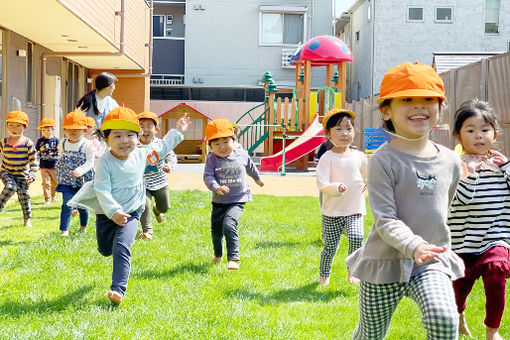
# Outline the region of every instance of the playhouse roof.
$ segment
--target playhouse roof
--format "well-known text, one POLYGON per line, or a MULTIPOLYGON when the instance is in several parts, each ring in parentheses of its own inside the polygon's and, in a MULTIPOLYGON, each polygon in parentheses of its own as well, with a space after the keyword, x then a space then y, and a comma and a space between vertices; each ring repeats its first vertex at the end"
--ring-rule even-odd
POLYGON ((340 39, 336 37, 328 35, 322 35, 309 39, 303 46, 300 52, 300 61, 309 60, 312 62, 312 66, 321 66, 339 63, 345 61, 352 61, 352 55, 348 46, 340 39))
POLYGON ((182 113, 182 111, 185 111, 191 119, 202 119, 204 118, 208 120, 212 120, 213 119, 209 117, 191 106, 185 103, 181 103, 176 106, 168 110, 162 114, 157 117, 162 117, 175 111, 178 112, 179 117, 182 113))

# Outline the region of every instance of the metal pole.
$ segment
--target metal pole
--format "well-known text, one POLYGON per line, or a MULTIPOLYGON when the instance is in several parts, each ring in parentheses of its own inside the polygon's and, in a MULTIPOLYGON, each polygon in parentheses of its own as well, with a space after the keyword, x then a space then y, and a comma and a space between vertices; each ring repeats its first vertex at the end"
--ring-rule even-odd
POLYGON ((284 123, 281 124, 282 128, 282 170, 281 175, 284 176, 286 175, 285 166, 285 155, 286 137, 286 124, 284 123))

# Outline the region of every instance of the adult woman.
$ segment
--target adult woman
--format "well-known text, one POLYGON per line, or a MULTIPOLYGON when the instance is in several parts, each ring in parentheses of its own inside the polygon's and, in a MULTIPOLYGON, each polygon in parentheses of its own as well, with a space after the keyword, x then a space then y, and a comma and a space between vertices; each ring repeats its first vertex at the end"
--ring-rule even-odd
POLYGON ((96 121, 96 126, 100 127, 104 118, 110 111, 119 106, 115 100, 111 96, 115 88, 115 83, 117 82, 117 78, 112 74, 108 72, 103 72, 95 77, 95 89, 94 89, 83 96, 78 102, 76 108, 84 112, 86 116, 92 117, 96 121))

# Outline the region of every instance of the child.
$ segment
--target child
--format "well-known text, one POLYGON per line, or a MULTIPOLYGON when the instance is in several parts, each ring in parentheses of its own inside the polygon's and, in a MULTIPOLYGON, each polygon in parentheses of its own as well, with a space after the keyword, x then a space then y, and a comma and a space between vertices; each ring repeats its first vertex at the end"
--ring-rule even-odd
POLYGON ((111 148, 98 160, 94 182, 89 183, 81 189, 69 204, 85 207, 96 210, 96 233, 99 252, 104 256, 113 255, 112 285, 107 295, 109 300, 118 305, 122 302, 126 292, 130 271, 131 247, 136 236, 138 220, 145 207, 146 196, 143 176, 147 161, 153 157, 158 158, 159 154, 165 155, 179 143, 183 138, 182 132, 188 128, 190 121, 186 113, 177 122, 177 129, 170 130, 163 139, 164 143, 153 144, 153 148, 137 148, 140 129, 137 116, 131 109, 124 107, 118 107, 107 114, 100 129, 104 132, 106 144, 111 148))
MULTIPOLYGON (((164 214, 168 211, 169 205, 168 182, 167 175, 173 168, 178 159, 172 150, 162 159, 151 159, 145 170, 144 177, 145 181, 146 193, 145 209, 140 219, 142 227, 142 233, 140 233, 139 238, 152 239, 153 235, 152 221, 150 215, 152 196, 156 200, 152 210, 159 224, 164 220, 164 214)), ((153 144, 163 144, 165 143, 154 135, 159 131, 158 122, 158 118, 156 114, 152 112, 144 111, 138 115, 138 119, 142 132, 138 147, 143 148, 152 148, 153 144)))
MULTIPOLYGON (((75 195, 85 182, 92 180, 94 175, 94 154, 89 142, 84 136, 87 130, 86 123, 86 118, 83 113, 76 111, 72 111, 65 116, 64 121, 63 128, 67 138, 64 138, 61 143, 61 154, 57 162, 57 176, 58 184, 56 190, 62 193, 63 200, 61 208, 60 221, 60 226, 61 236, 65 237, 69 236, 69 230, 71 215, 73 209, 67 204, 71 199, 75 195)), ((80 232, 85 232, 89 217, 87 209, 78 209, 80 220, 80 232)))
POLYGON ((464 268, 462 261, 450 248, 451 243, 449 229, 446 223, 447 212, 460 176, 460 158, 456 153, 429 140, 429 133, 438 121, 445 96, 441 79, 429 65, 405 63, 389 70, 383 77, 378 102, 386 130, 393 138, 381 146, 368 160, 367 185, 374 223, 365 244, 346 259, 351 274, 361 280, 359 295, 359 320, 352 339, 383 339, 387 331, 393 314, 402 297, 407 296, 416 301, 421 312, 428 339, 457 339, 459 318, 455 306, 455 299, 451 281, 463 276, 464 268))
MULTIPOLYGON (((334 256, 338 250, 341 234, 346 232, 349 244, 349 255, 361 246, 364 239, 364 221, 362 216, 366 214, 365 199, 363 193, 366 181, 366 171, 367 159, 364 153, 349 148, 355 136, 354 125, 355 114, 351 111, 335 108, 328 112, 323 121, 324 133, 333 146, 330 150, 324 153, 317 166, 317 186, 322 195, 321 211, 322 215, 322 236, 324 244, 320 259, 320 272, 319 285, 328 286, 334 256)), ((352 284, 360 281, 352 277, 349 272, 348 282, 352 284)))
POLYGON ((6 120, 9 137, 2 139, 0 146, 0 150, 3 154, 2 161, 2 165, 0 169, 0 174, 4 187, 0 195, 0 211, 2 211, 5 205, 13 194, 17 192, 18 197, 23 213, 25 227, 32 227, 31 220, 31 205, 30 196, 28 191, 30 183, 36 180, 37 162, 36 151, 33 142, 28 138, 23 135, 28 126, 29 120, 27 114, 21 111, 11 111, 7 116, 6 120))
POLYGON ((56 201, 55 189, 57 185, 56 169, 56 165, 58 158, 58 146, 60 141, 58 137, 54 136, 55 121, 50 118, 45 118, 40 123, 38 127, 41 131, 42 137, 37 140, 35 148, 36 148, 38 154, 40 163, 39 165, 41 173, 43 193, 46 205, 56 201))
POLYGON ((498 332, 505 306, 506 288, 506 278, 510 277, 509 241, 510 237, 509 219, 510 215, 510 164, 507 157, 491 149, 498 135, 496 117, 488 103, 476 99, 464 102, 455 114, 454 135, 462 146, 463 154, 462 158, 466 166, 467 176, 461 179, 451 207, 448 221, 452 236, 452 248, 463 260, 466 267, 465 276, 453 282, 458 311, 460 315, 459 324, 459 333, 471 336, 464 317, 464 311, 466 307, 466 300, 476 280, 481 276, 484 283, 486 299, 486 315, 485 322, 487 339, 502 339, 498 332))
POLYGON ((101 157, 104 152, 105 148, 101 140, 101 132, 97 128, 94 118, 87 116, 86 118, 87 130, 85 134, 85 138, 87 138, 90 142, 90 146, 94 152, 94 159, 96 160, 101 157))
POLYGON ((213 263, 221 263, 223 252, 222 240, 225 235, 228 261, 227 270, 239 270, 239 242, 237 228, 238 222, 242 215, 245 203, 251 200, 251 191, 246 174, 252 177, 259 186, 265 185, 260 177, 258 170, 245 151, 234 148, 235 135, 231 123, 225 119, 217 119, 207 123, 205 135, 212 152, 208 154, 205 165, 203 179, 206 186, 213 192, 211 220, 211 233, 214 252, 213 263))

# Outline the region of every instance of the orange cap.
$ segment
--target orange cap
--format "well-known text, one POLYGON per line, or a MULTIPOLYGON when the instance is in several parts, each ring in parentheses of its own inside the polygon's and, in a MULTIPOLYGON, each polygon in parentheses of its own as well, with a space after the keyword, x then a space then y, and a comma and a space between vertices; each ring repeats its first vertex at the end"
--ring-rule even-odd
POLYGON ((86 116, 82 113, 78 111, 71 111, 65 116, 64 121, 63 128, 66 129, 84 129, 84 131, 87 127, 86 122, 86 116))
POLYGON ((384 100, 401 97, 436 97, 443 101, 447 98, 445 97, 443 81, 432 67, 424 64, 414 63, 407 62, 392 68, 386 72, 381 83, 380 96, 376 103, 381 104, 384 100))
POLYGON ((40 129, 44 127, 55 127, 55 121, 51 118, 46 118, 42 119, 37 129, 40 129))
POLYGON ((112 129, 119 129, 130 130, 139 133, 140 129, 137 116, 135 112, 129 108, 123 107, 118 107, 109 112, 104 119, 101 128, 102 131, 112 129))
POLYGON ((26 113, 22 111, 12 111, 7 115, 6 122, 19 123, 25 125, 27 128, 29 121, 28 117, 26 113))
POLYGON ((159 123, 158 116, 154 113, 149 111, 145 111, 138 114, 137 117, 139 121, 142 119, 152 119, 155 123, 157 127, 159 123))
POLYGON ((87 116, 86 117, 86 123, 87 127, 97 127, 96 124, 95 119, 91 117, 87 116))
POLYGON ((347 114, 353 118, 351 119, 355 119, 355 113, 352 111, 344 109, 337 108, 333 108, 325 115, 322 121, 322 123, 325 130, 326 128, 327 122, 328 122, 330 118, 337 114, 341 114, 342 113, 347 114))
POLYGON ((205 136, 207 141, 218 138, 234 136, 234 132, 232 124, 229 120, 225 119, 215 119, 208 123, 205 130, 205 136))

